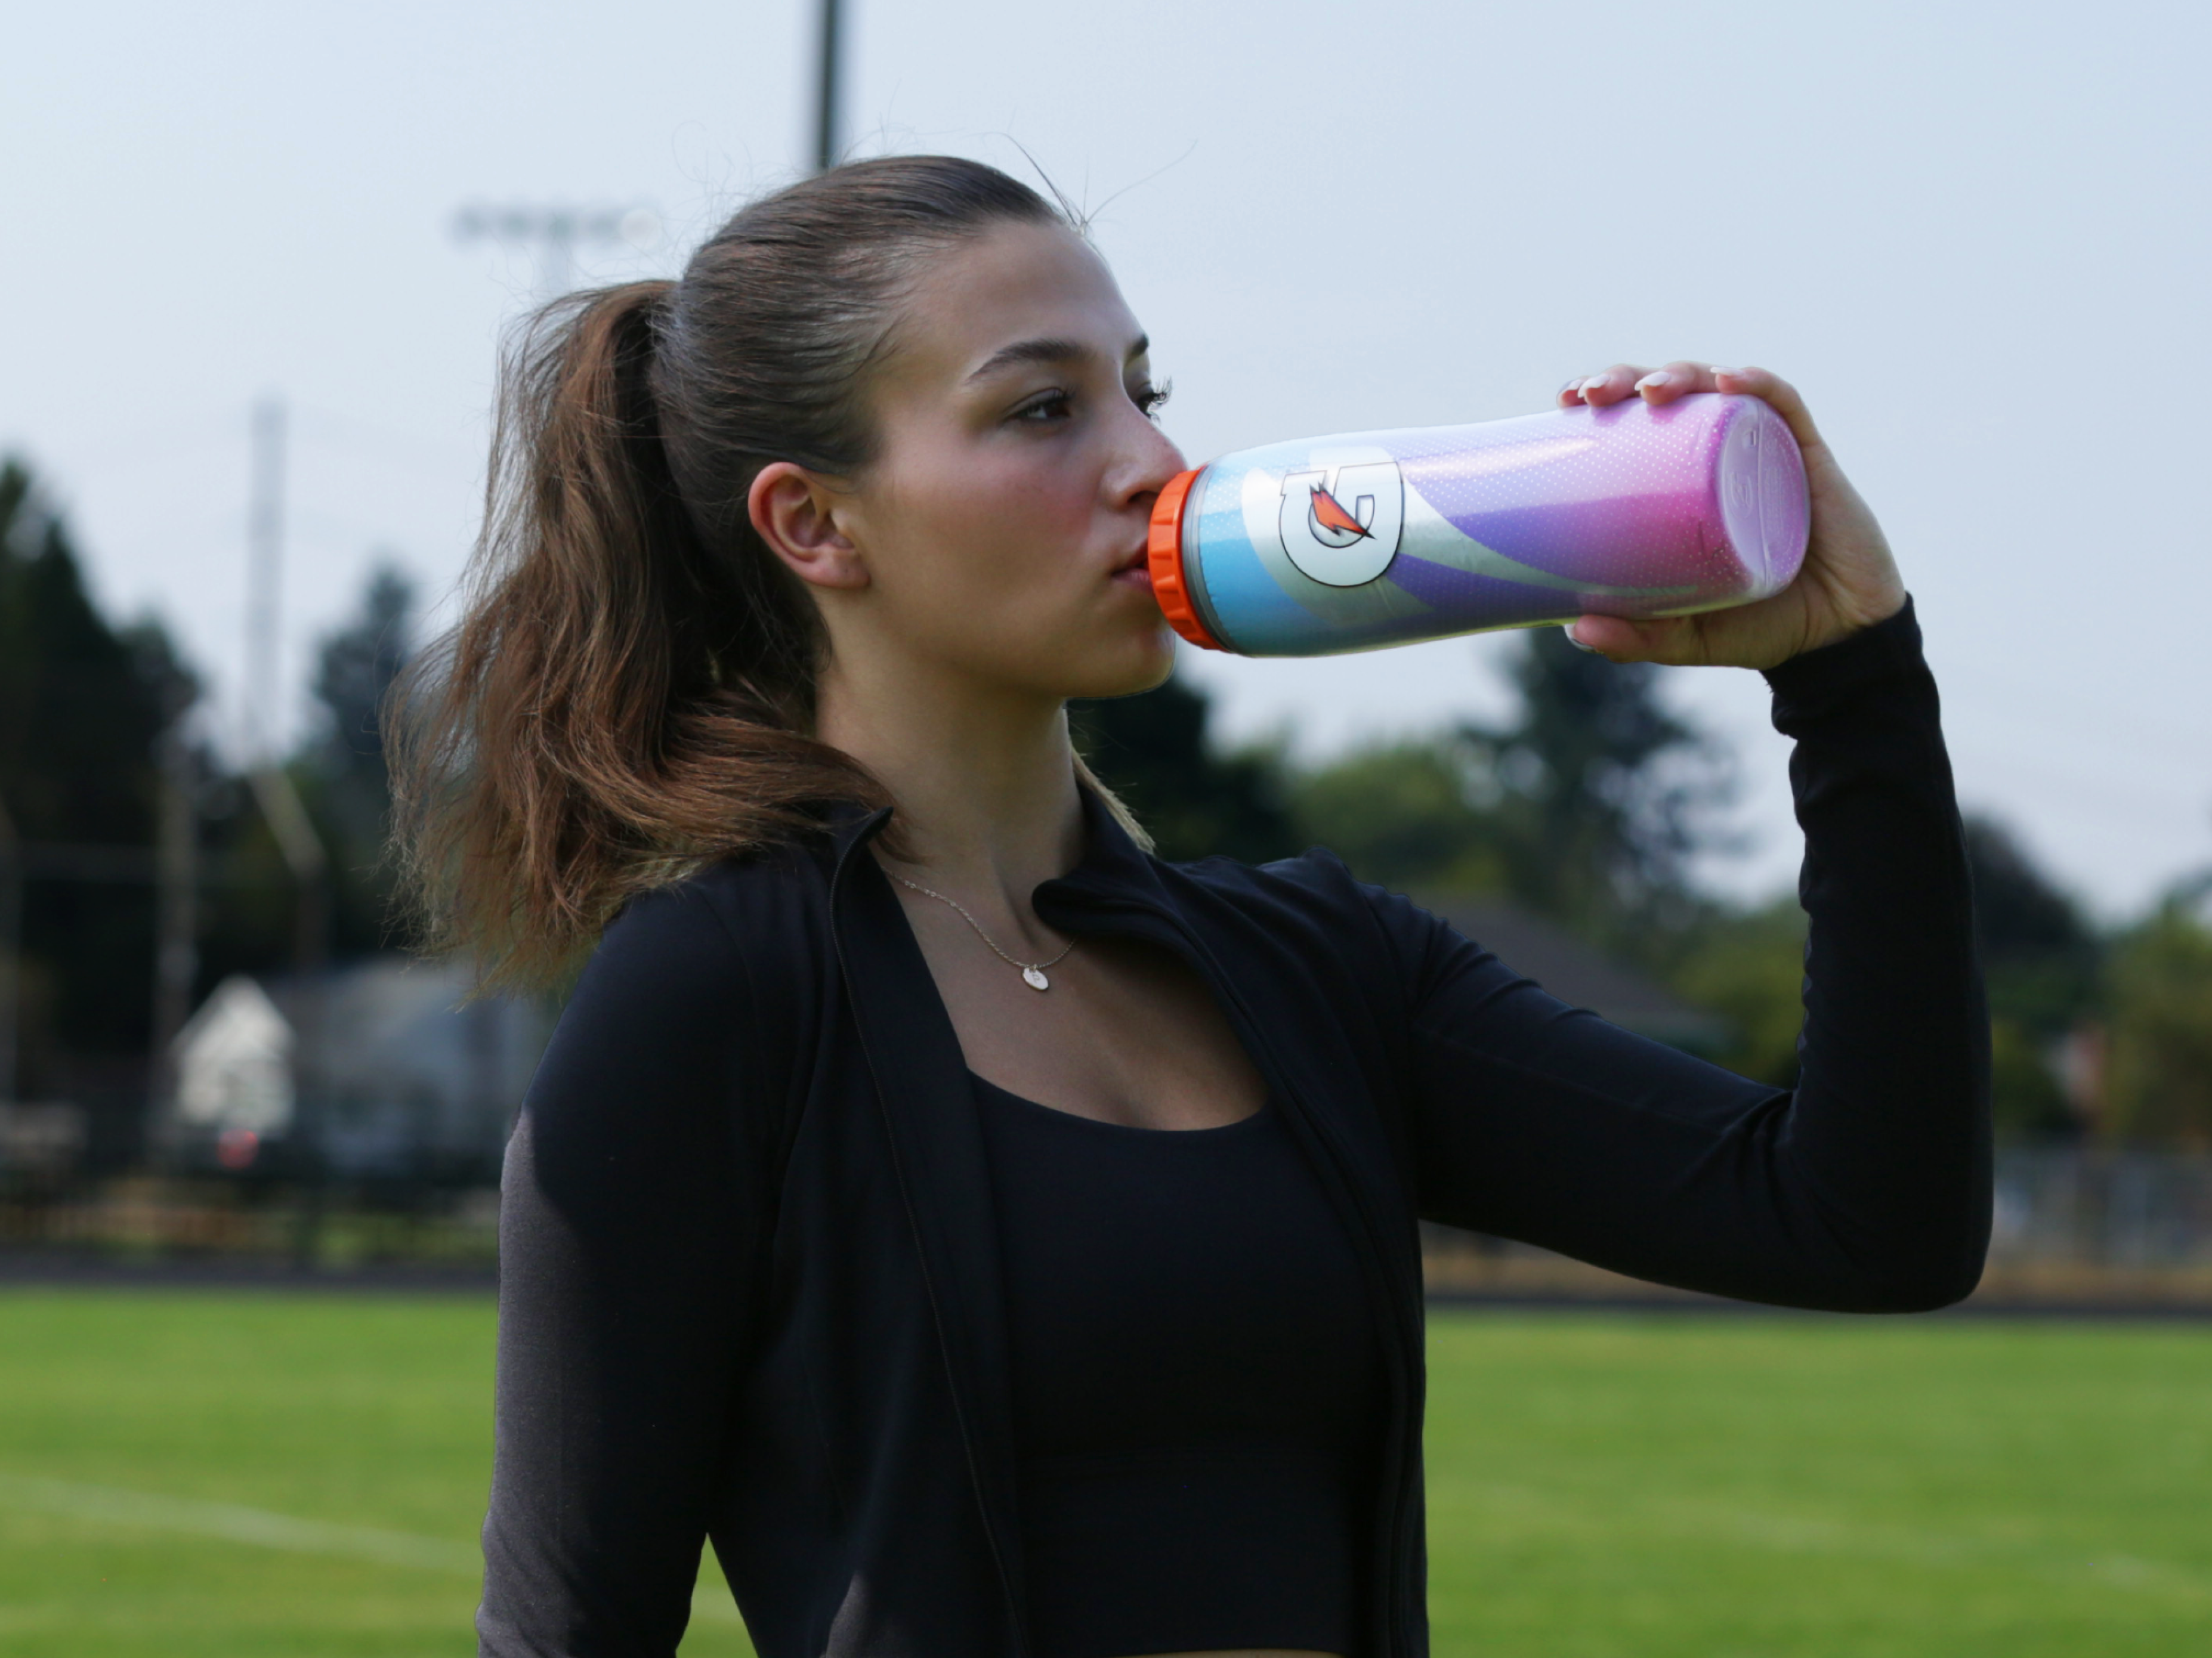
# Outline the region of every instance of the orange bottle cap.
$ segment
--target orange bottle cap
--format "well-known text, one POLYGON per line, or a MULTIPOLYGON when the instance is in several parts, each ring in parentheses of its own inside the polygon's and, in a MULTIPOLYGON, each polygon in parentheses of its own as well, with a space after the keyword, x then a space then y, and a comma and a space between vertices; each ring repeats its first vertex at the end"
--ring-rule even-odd
POLYGON ((1184 578, 1182 521, 1188 495, 1201 469, 1180 472, 1161 489, 1152 513, 1148 534, 1148 564, 1155 598, 1170 625, 1183 638, 1206 649, 1224 649, 1200 619, 1184 578))

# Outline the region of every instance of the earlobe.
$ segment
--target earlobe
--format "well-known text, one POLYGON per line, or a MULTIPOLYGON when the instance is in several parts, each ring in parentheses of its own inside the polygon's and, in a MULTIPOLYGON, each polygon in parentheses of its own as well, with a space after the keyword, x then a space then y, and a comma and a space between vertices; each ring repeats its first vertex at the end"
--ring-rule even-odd
POLYGON ((751 523, 771 550, 799 579, 817 587, 854 589, 867 586, 870 577, 858 548, 836 523, 833 493, 816 477, 792 462, 775 462, 762 469, 749 490, 748 505, 751 523))

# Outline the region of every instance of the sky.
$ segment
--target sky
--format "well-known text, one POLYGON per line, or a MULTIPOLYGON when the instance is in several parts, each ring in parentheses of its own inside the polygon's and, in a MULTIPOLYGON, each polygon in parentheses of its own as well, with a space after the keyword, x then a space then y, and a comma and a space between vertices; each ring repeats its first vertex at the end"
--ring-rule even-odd
MULTIPOLYGON (((1141 0, 1074 7, 988 0, 851 0, 851 152, 943 150, 1044 171, 1083 205, 1176 390, 1166 423, 1192 459, 1298 434, 1493 419, 1545 408, 1561 381, 1615 361, 1758 362, 1793 380, 1891 537, 1927 630, 1962 801, 1999 817, 2101 919, 2120 920, 2212 858, 2212 520, 2205 512, 2211 106, 2197 85, 2212 11, 2178 3, 1471 3, 1469 0, 1141 0)), ((27 457, 70 518, 103 602, 167 622, 210 681, 219 730, 242 728, 249 409, 272 396, 289 411, 283 695, 269 720, 298 729, 313 641, 346 616, 376 561, 396 561, 435 599, 451 591, 475 528, 496 341, 540 280, 526 251, 454 235, 469 204, 652 208, 661 234, 580 250, 578 275, 593 282, 664 272, 748 196, 793 179, 808 159, 813 0, 337 5, 121 1, 12 17, 0 119, 0 447, 27 457)), ((1231 739, 1282 737, 1304 756, 1509 709, 1504 635, 1319 661, 1186 658, 1231 739)), ((1749 897, 1786 886, 1798 855, 1779 739, 1755 674, 1674 670, 1664 694, 1741 754, 1742 852, 1708 868, 1715 884, 1749 897)))

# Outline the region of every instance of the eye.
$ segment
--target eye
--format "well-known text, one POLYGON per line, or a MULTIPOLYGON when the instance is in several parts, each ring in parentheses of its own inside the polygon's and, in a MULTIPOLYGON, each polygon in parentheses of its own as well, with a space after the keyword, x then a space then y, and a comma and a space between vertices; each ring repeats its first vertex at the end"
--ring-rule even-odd
POLYGON ((1054 423, 1069 418, 1072 413, 1072 399, 1065 391, 1055 388, 1030 399, 1016 410, 1011 418, 1018 422, 1040 424, 1054 423))
POLYGON ((1170 400, 1173 390, 1171 381, 1153 385, 1147 382, 1132 390, 1131 396, 1137 407, 1149 417, 1157 418, 1159 411, 1170 400))

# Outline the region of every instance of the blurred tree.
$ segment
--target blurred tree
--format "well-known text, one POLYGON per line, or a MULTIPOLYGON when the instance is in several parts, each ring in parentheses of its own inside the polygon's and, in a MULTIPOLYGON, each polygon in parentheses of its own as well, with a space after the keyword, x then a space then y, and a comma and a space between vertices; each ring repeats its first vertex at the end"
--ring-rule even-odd
POLYGON ((27 987, 22 1036, 26 1092, 99 1093, 86 1076, 124 1061, 143 1063, 151 1011, 152 890, 131 857, 151 846, 158 783, 156 744, 172 714, 189 706, 197 692, 165 635, 151 622, 118 629, 102 618, 88 592, 65 520, 42 500, 28 467, 14 459, 0 464, 0 793, 23 841, 33 848, 22 920, 27 987))
MULTIPOLYGON (((2096 992, 2100 944, 2077 907, 2039 869, 2009 832, 1987 818, 1969 817, 1965 825, 1968 863, 1976 891, 1977 933, 1991 1004, 1993 1096, 1999 1127, 2015 1133, 2064 1134, 2080 1127, 2054 1063, 2062 1042, 2091 1011, 2096 992)), ((1685 998, 1729 1019, 1738 1033, 1737 1045, 1717 1058, 1744 1074, 1784 1084, 1795 1079, 1807 920, 1792 898, 1750 913, 1711 910, 1687 926, 1669 981, 1685 998)))
MULTIPOLYGON (((287 767, 323 842, 331 870, 330 953, 341 959, 396 947, 390 904, 393 875, 383 855, 390 809, 390 781, 378 716, 383 698, 412 653, 416 592, 406 577, 387 561, 372 569, 352 617, 320 641, 310 684, 318 716, 287 767)), ((242 779, 229 778, 210 789, 204 803, 204 835, 234 878, 215 895, 201 947, 201 992, 230 974, 289 972, 295 960, 295 884, 252 791, 242 779)))
POLYGON ((2101 945, 2077 905, 2038 868, 2016 836, 1987 817, 1969 816, 1964 825, 1968 865, 1974 885, 1977 933, 1990 1005, 1993 1104, 2000 1129, 2018 1133, 2065 1135, 2081 1128, 2055 1067, 2055 1055, 2065 1037, 2091 1013, 2097 993, 2101 945))
POLYGON ((1477 762, 1464 743, 1449 735, 1352 750, 1334 761, 1297 774, 1291 784, 1294 812, 1306 836, 1335 851, 1360 878, 1401 891, 1468 894, 1498 891, 1505 882, 1497 815, 1484 798, 1477 762))
POLYGON ((2212 1149, 2212 926, 2207 924, 2206 900, 2212 879, 2172 896, 2148 919, 2121 937, 2113 950, 2109 975, 2107 1128, 2120 1139, 2177 1142, 2197 1150, 2212 1149))
POLYGON ((1733 1033, 1729 1042, 1709 1057, 1741 1074, 1781 1086, 1795 1085, 1799 1067, 1796 1043, 1803 1017, 1802 993, 1807 916, 1793 897, 1784 897, 1764 907, 1740 913, 1713 909, 1691 931, 1668 976, 1672 988, 1692 1004, 1724 1018, 1733 1033))
POLYGON ((1688 884, 1690 859, 1720 839, 1710 818, 1734 793, 1730 756, 1660 703, 1658 670, 1649 665, 1615 665, 1574 646, 1559 628, 1528 630, 1509 670, 1522 703, 1516 723, 1498 728, 1469 725, 1463 733, 1498 783, 1498 853, 1507 887, 1518 900, 1604 944, 1651 963, 1671 957, 1680 934, 1700 922, 1704 907, 1688 884))
POLYGON ((380 717, 386 697, 412 654, 416 599, 413 585, 396 566, 386 561, 372 570, 355 618, 322 641, 313 688, 322 717, 295 765, 307 804, 325 838, 337 878, 333 948, 341 954, 360 953, 389 946, 393 874, 385 854, 391 810, 391 780, 380 717))
POLYGON ((1127 697, 1079 702, 1070 707, 1071 725, 1079 748, 1103 781, 1121 796, 1154 837, 1162 858, 1186 861, 1218 853, 1255 864, 1293 853, 1302 842, 1285 796, 1285 768, 1279 756, 1265 748, 1224 753, 1209 736, 1210 700, 1178 675, 1154 690, 1127 697))

